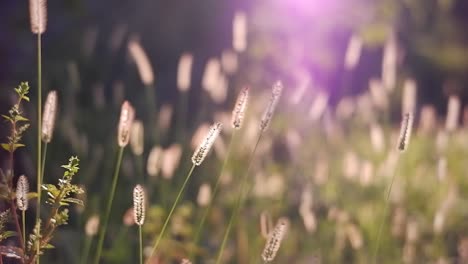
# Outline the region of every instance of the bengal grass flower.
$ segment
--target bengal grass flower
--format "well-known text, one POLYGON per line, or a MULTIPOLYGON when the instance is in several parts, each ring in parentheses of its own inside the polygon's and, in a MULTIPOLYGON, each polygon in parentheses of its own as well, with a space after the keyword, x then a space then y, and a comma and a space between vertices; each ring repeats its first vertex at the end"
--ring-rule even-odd
POLYGON ((232 113, 232 122, 233 128, 238 129, 240 129, 242 125, 244 119, 245 113, 247 106, 249 94, 249 87, 244 87, 241 91, 238 96, 237 99, 235 106, 232 113))
POLYGON ((362 38, 358 35, 352 35, 349 41, 346 51, 345 56, 344 65, 347 70, 351 70, 355 68, 355 67, 358 63, 361 56, 361 54, 363 43, 362 38))
POLYGON ((45 32, 47 23, 47 1, 45 0, 30 0, 29 2, 30 16, 31 31, 35 34, 42 34, 45 32))
POLYGON ((133 191, 133 202, 134 222, 138 225, 139 231, 139 237, 140 259, 140 264, 144 263, 143 262, 143 255, 142 234, 142 230, 141 226, 144 224, 145 214, 145 193, 143 187, 140 185, 136 185, 133 191))
POLYGON ((124 101, 122 105, 118 127, 117 140, 118 146, 120 147, 118 151, 117 161, 114 170, 110 192, 107 201, 107 205, 105 210, 102 224, 102 228, 100 230, 97 247, 97 253, 94 260, 94 264, 98 264, 100 261, 101 254, 110 214, 111 211, 116 188, 118 181, 121 164, 124 150, 126 145, 128 145, 130 137, 131 129, 134 118, 135 113, 133 108, 128 101, 124 101))
POLYGON ((138 156, 142 155, 144 150, 144 127, 142 122, 138 120, 137 120, 135 121, 134 121, 131 127, 130 142, 130 146, 132 150, 133 153, 138 156))
POLYGON ((204 160, 211 149, 216 139, 220 133, 222 129, 222 124, 218 122, 211 126, 209 131, 204 140, 203 140, 195 151, 192 157, 192 161, 194 165, 198 166, 202 165, 201 164, 204 160))
POLYGON ((240 53, 245 51, 247 46, 247 17, 245 13, 246 12, 238 11, 234 14, 233 25, 233 33, 232 31, 233 37, 232 35, 233 41, 233 47, 235 51, 240 53))
POLYGON ((210 203, 211 199, 211 188, 209 184, 208 183, 204 183, 200 186, 199 191, 197 197, 197 204, 202 207, 204 207, 208 205, 210 203))
POLYGON ((148 157, 146 170, 149 176, 154 177, 158 175, 159 171, 161 168, 161 163, 163 156, 163 149, 159 146, 154 146, 151 150, 148 157))
POLYGON ((283 85, 281 81, 278 81, 273 85, 271 97, 270 98, 269 103, 263 114, 260 125, 260 129, 261 131, 265 131, 268 127, 270 123, 278 103, 283 89, 283 85))
POLYGON ((140 185, 136 185, 136 186, 133 191, 133 195, 134 213, 134 220, 137 225, 143 225, 145 217, 145 193, 143 187, 140 185))
POLYGON ((409 144, 412 130, 413 122, 413 115, 410 113, 406 113, 403 117, 401 125, 400 134, 398 141, 398 147, 396 148, 402 152, 406 151, 407 148, 409 144))
POLYGON ((182 92, 186 92, 189 90, 191 83, 191 79, 193 60, 193 55, 189 53, 185 53, 183 54, 182 54, 179 60, 177 78, 177 88, 182 92))
POLYGON ((21 175, 18 180, 16 190, 16 197, 17 205, 19 210, 22 211, 22 226, 23 244, 23 248, 24 248, 26 239, 25 234, 25 212, 28 208, 28 200, 27 195, 29 191, 29 184, 26 176, 25 175, 21 175))
POLYGON ((86 223, 85 228, 85 234, 90 237, 95 236, 97 233, 98 232, 100 219, 98 215, 94 215, 90 217, 86 223))
POLYGON ((269 262, 273 261, 276 256, 286 232, 287 226, 287 221, 284 219, 280 219, 279 221, 273 230, 270 234, 267 241, 262 254, 262 258, 265 263, 269 263, 269 262))
POLYGON ((139 42, 135 40, 131 40, 128 44, 128 49, 132 58, 135 62, 136 65, 142 82, 146 85, 152 85, 154 82, 154 76, 152 67, 148 57, 143 48, 139 42))
POLYGON ((55 125, 56 116, 57 110, 57 92, 55 91, 51 91, 48 95, 45 102, 43 114, 42 125, 42 140, 46 143, 50 143, 51 140, 53 136, 53 132, 55 125))
POLYGON ((130 139, 131 129, 134 118, 134 113, 135 115, 134 109, 131 104, 127 101, 125 101, 122 105, 121 110, 120 119, 118 127, 118 145, 123 148, 124 147, 128 145, 130 139))
POLYGON ((27 195, 29 191, 29 184, 27 179, 25 175, 21 175, 18 180, 17 184, 16 193, 17 203, 18 209, 22 211, 26 211, 28 208, 28 202, 27 195))

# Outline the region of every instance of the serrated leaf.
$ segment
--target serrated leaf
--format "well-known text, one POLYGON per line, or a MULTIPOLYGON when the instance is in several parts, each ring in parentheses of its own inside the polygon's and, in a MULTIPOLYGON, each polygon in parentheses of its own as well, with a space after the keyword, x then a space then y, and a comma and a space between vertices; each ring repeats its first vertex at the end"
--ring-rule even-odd
POLYGON ((28 102, 30 101, 30 98, 28 96, 24 95, 23 98, 25 100, 28 102))
POLYGON ((84 206, 84 204, 82 200, 75 198, 68 198, 61 200, 64 202, 73 203, 79 205, 84 206))

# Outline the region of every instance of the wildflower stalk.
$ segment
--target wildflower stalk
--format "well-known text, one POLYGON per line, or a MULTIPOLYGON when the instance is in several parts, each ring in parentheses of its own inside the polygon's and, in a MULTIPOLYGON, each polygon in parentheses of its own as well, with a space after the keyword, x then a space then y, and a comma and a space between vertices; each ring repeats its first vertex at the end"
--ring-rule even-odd
MULTIPOLYGON (((263 130, 261 130, 255 145, 252 151, 250 160, 249 161, 246 172, 244 173, 238 195, 235 208, 231 215, 228 225, 226 229, 220 249, 217 257, 216 264, 222 263, 221 262, 221 260, 226 243, 235 218, 238 216, 242 202, 242 197, 243 192, 247 185, 248 176, 251 168, 258 145, 261 139, 263 134, 263 130)), ((245 195, 249 194, 246 190, 245 195)))
POLYGON ((47 148, 48 144, 46 141, 43 145, 42 159, 41 164, 41 170, 40 179, 42 183, 44 175, 44 170, 45 164, 47 153, 47 148))
POLYGON ((23 243, 23 248, 25 248, 26 235, 25 234, 26 230, 25 229, 25 210, 22 210, 22 227, 23 243))
MULTIPOLYGON (((208 207, 205 209, 197 229, 195 234, 194 241, 194 246, 197 246, 198 243, 200 238, 200 235, 207 217, 210 212, 212 208, 214 199, 217 193, 221 179, 230 156, 236 130, 233 130, 233 134, 232 134, 228 148, 226 157, 221 168, 221 170, 217 178, 208 207)), ((189 258, 189 259, 193 259, 193 256, 194 252, 192 249, 192 252, 189 258)))
POLYGON ((373 256, 373 263, 378 263, 377 261, 379 246, 380 246, 381 234, 382 234, 386 216, 388 211, 389 205, 389 201, 393 184, 397 174, 399 161, 400 159, 400 155, 398 155, 396 166, 397 166, 393 173, 389 187, 386 194, 386 199, 385 199, 383 211, 382 218, 379 228, 378 233, 376 245, 373 256))
POLYGON ((142 226, 140 225, 138 225, 139 233, 139 256, 140 262, 138 263, 143 264, 143 250, 142 233, 142 226))
POLYGON ((179 191, 175 201, 174 202, 172 207, 167 217, 159 235, 154 245, 148 258, 149 259, 151 259, 159 245, 160 242, 163 236, 171 217, 177 205, 186 186, 197 164, 193 163, 190 170, 187 175, 183 184, 179 191))
POLYGON ((379 228, 376 246, 373 257, 373 263, 377 263, 378 252, 380 243, 381 235, 383 227, 385 221, 385 217, 387 213, 389 204, 389 200, 394 180, 397 174, 398 168, 399 163, 402 152, 403 153, 407 150, 410 140, 412 130, 413 122, 413 115, 410 113, 405 113, 403 117, 400 130, 400 134, 397 145, 397 150, 399 151, 395 169, 392 176, 390 185, 387 191, 387 193, 384 207, 383 212, 382 220, 379 228))
MULTIPOLYGON (((41 137, 42 107, 42 67, 41 44, 41 33, 37 33, 37 69, 38 73, 37 106, 38 117, 37 122, 37 197, 37 202, 36 217, 35 222, 37 222, 40 218, 41 194, 42 177, 41 176, 42 169, 41 168, 41 137)), ((37 263, 40 264, 40 257, 37 257, 37 263)), ((37 253, 39 256, 39 244, 37 247, 37 253)))
POLYGON ((92 238, 91 236, 86 236, 85 242, 84 244, 83 251, 81 255, 81 259, 80 263, 82 264, 86 264, 89 254, 91 248, 92 238))
POLYGON ((112 184, 106 209, 102 224, 102 228, 100 228, 99 236, 98 240, 97 249, 97 253, 94 262, 95 264, 99 264, 101 254, 105 235, 106 234, 107 226, 113 201, 118 180, 119 173, 121 165, 124 150, 124 146, 123 146, 119 148, 119 149, 117 161, 114 172, 112 184))

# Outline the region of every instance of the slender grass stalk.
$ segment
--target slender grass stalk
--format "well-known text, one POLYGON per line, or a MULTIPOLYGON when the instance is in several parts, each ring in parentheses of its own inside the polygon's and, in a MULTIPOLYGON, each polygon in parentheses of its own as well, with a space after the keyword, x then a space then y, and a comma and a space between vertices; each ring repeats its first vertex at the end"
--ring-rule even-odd
POLYGON ((94 261, 95 264, 99 264, 100 259, 105 236, 108 222, 113 201, 118 180, 119 173, 123 155, 124 149, 124 147, 120 147, 119 149, 117 161, 116 166, 114 171, 113 180, 105 213, 102 224, 102 228, 100 228, 99 236, 98 240, 97 249, 97 253, 95 258, 94 261))
POLYGON ((41 165, 41 172, 40 177, 42 183, 44 175, 44 170, 47 153, 47 149, 48 143, 44 143, 43 146, 42 160, 41 165))
POLYGON ((83 253, 82 251, 80 262, 82 264, 86 264, 87 262, 87 261, 91 247, 92 241, 92 237, 88 236, 86 236, 85 243, 83 249, 83 253))
POLYGON ((22 233, 23 237, 23 247, 24 249, 26 245, 25 244, 26 239, 25 230, 26 232, 25 227, 25 210, 22 210, 22 231, 23 235, 22 233))
POLYGON ((388 212, 389 205, 389 201, 393 184, 397 174, 400 157, 400 155, 398 155, 396 166, 397 166, 393 173, 389 187, 387 191, 385 200, 384 205, 382 219, 379 228, 376 245, 373 256, 373 263, 377 263, 377 260, 380 243, 381 238, 381 234, 382 234, 386 216, 388 212))
MULTIPOLYGON (((37 203, 36 216, 35 223, 40 219, 41 193, 41 187, 42 183, 41 172, 42 172, 41 165, 41 138, 42 106, 42 67, 41 44, 41 33, 37 33, 37 63, 38 79, 38 83, 37 110, 38 114, 37 125, 38 123, 37 130, 37 203)), ((39 253, 40 249, 38 243, 37 250, 37 263, 40 264, 40 257, 39 253)))
POLYGON ((190 171, 189 171, 181 188, 180 189, 171 209, 167 217, 159 235, 154 245, 148 258, 149 259, 151 259, 159 245, 160 242, 163 236, 171 217, 177 205, 186 186, 196 166, 195 162, 191 167, 190 171))
MULTIPOLYGON (((233 130, 233 134, 232 134, 228 148, 226 157, 224 161, 214 187, 213 190, 211 198, 207 208, 205 209, 199 224, 196 231, 194 239, 194 247, 198 244, 200 236, 202 230, 207 217, 211 210, 213 205, 213 202, 218 190, 222 175, 223 175, 225 168, 228 162, 232 147, 236 131, 237 130, 233 130)), ((194 250, 192 250, 189 259, 193 259, 193 254, 194 250)))
POLYGON ((139 254, 140 264, 143 264, 143 250, 142 233, 142 226, 140 225, 138 225, 139 233, 139 254))
MULTIPOLYGON (((222 243, 217 257, 216 264, 220 263, 227 240, 235 218, 238 216, 242 202, 243 192, 247 185, 248 176, 252 165, 256 150, 261 139, 263 134, 263 130, 261 130, 255 145, 252 151, 251 155, 246 172, 244 173, 238 195, 238 199, 237 199, 235 208, 232 214, 231 215, 227 228, 224 235, 222 243)), ((249 194, 246 190, 245 195, 249 194)))

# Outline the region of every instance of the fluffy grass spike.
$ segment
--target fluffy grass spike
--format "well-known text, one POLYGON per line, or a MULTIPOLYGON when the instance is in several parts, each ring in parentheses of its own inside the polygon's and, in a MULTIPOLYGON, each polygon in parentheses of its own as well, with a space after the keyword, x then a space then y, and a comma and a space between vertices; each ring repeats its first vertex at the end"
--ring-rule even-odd
POLYGON ((287 221, 284 219, 280 219, 275 227, 271 233, 270 233, 265 246, 263 252, 261 256, 264 262, 267 263, 273 261, 280 247, 282 241, 285 235, 287 227, 287 221))
POLYGON ((124 147, 128 145, 130 138, 130 133, 134 118, 135 113, 134 109, 131 104, 127 101, 125 101, 122 106, 118 128, 118 144, 120 147, 124 147))
POLYGON ((57 93, 56 91, 52 91, 48 93, 44 107, 42 122, 42 141, 46 143, 50 143, 51 139, 52 140, 56 117, 57 109, 57 93))
POLYGON ((283 89, 283 85, 281 81, 276 81, 273 86, 272 91, 271 97, 270 98, 269 103, 263 114, 260 125, 260 131, 264 131, 268 128, 276 108, 280 98, 283 89))
POLYGON ((244 119, 245 113, 247 106, 249 94, 249 87, 244 87, 239 94, 237 98, 235 106, 232 113, 232 124, 233 128, 238 129, 240 129, 243 121, 244 119))
POLYGON ((397 147, 399 151, 404 152, 407 148, 409 144, 412 130, 414 117, 411 113, 405 113, 403 117, 401 125, 400 134, 397 147))
POLYGON ((35 34, 42 34, 44 33, 46 29, 47 19, 47 15, 46 0, 30 0, 29 2, 30 16, 31 32, 35 34))
POLYGON ((204 160, 212 147, 216 139, 220 133, 222 129, 222 124, 218 122, 211 126, 209 131, 205 138, 198 147, 194 153, 192 157, 192 161, 194 165, 198 166, 202 165, 201 164, 204 160))
POLYGON ((143 225, 145 218, 145 193, 143 187, 140 185, 136 185, 133 191, 133 197, 134 211, 133 209, 134 215, 134 220, 136 224, 140 226, 143 225))

